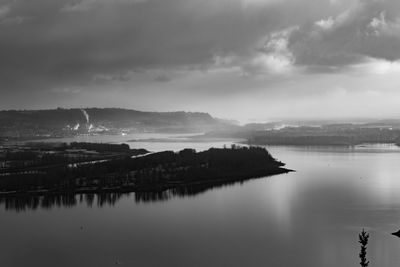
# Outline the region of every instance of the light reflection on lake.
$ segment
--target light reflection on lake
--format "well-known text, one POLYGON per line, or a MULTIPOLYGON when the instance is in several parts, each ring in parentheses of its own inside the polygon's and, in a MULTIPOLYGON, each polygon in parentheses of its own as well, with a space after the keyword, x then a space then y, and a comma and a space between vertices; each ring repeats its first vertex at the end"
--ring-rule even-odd
MULTIPOLYGON (((116 261, 124 266, 297 266, 317 267, 359 266, 357 236, 363 227, 371 234, 367 256, 373 266, 387 267, 397 266, 400 261, 400 239, 389 234, 400 229, 400 153, 387 148, 327 148, 269 147, 270 153, 297 172, 205 190, 199 190, 193 194, 182 192, 173 192, 165 199, 152 199, 153 196, 143 196, 142 201, 136 194, 107 196, 77 196, 72 199, 52 200, 58 204, 48 208, 39 206, 20 212, 0 206, 1 227, 0 232, 0 266, 115 266, 116 261)), ((168 145, 170 149, 175 150, 188 143, 162 143, 161 151, 168 145)), ((148 143, 144 142, 141 147, 151 150, 150 147, 157 148, 155 142, 148 143)), ((184 147, 202 148, 205 143, 194 143, 184 147)))
POLYGON ((231 139, 217 138, 213 139, 207 138, 202 138, 203 133, 192 133, 182 134, 173 133, 169 134, 159 133, 132 133, 134 134, 120 135, 81 135, 73 137, 39 139, 24 141, 15 141, 10 143, 19 144, 29 142, 64 142, 68 143, 73 142, 86 142, 109 143, 126 143, 132 148, 144 148, 150 151, 156 152, 160 151, 171 150, 178 151, 187 148, 194 148, 199 151, 208 149, 211 147, 219 148, 225 145, 230 146, 231 144, 243 141, 243 139, 231 139))

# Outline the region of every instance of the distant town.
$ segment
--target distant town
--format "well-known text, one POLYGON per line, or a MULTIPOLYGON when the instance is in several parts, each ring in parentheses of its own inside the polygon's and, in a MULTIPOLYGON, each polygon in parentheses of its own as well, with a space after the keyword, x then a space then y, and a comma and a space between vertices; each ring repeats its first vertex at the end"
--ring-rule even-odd
POLYGON ((72 137, 90 135, 123 135, 139 133, 198 133, 197 139, 224 138, 238 138, 246 140, 246 144, 261 145, 329 145, 350 146, 368 143, 383 143, 400 144, 400 120, 363 120, 350 122, 324 121, 280 121, 264 123, 254 123, 239 125, 237 122, 215 118, 206 113, 192 112, 144 112, 140 111, 114 108, 96 108, 64 109, 60 108, 51 110, 16 110, 0 111, 0 144, 10 144, 14 141, 31 141, 52 138, 72 137))

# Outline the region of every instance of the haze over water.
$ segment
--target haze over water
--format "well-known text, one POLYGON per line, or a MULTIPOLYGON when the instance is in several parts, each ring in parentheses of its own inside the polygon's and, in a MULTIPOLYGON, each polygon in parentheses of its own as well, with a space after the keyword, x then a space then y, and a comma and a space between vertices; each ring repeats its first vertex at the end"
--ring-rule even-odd
MULTIPOLYGON (((400 229, 400 182, 398 178, 400 155, 399 150, 390 146, 355 148, 316 148, 270 147, 269 152, 296 172, 248 181, 214 189, 192 196, 174 196, 167 201, 137 202, 133 193, 122 197, 114 205, 90 206, 83 202, 71 207, 60 206, 47 209, 28 210, 19 212, 0 206, 1 227, 0 232, 0 266, 134 266, 304 266, 315 267, 358 266, 358 233, 365 227, 371 234, 367 256, 373 266, 387 267, 396 266, 400 260, 400 240, 389 234, 400 229)), ((153 150, 169 148, 176 151, 185 146, 204 150, 205 143, 169 142, 150 142, 130 143, 132 148, 141 147, 153 150)), ((217 144, 221 146, 230 142, 226 141, 217 144)), ((207 146, 218 146, 214 143, 207 146)))

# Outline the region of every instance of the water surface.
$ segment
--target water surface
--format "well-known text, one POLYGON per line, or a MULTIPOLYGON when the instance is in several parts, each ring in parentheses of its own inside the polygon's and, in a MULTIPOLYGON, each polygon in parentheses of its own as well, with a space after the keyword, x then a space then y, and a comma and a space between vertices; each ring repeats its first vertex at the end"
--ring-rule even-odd
MULTIPOLYGON (((359 266, 357 236, 363 227, 371 234, 367 255, 373 266, 397 266, 400 261, 400 239, 389 234, 400 228, 400 152, 392 147, 326 148, 270 147, 270 152, 297 172, 247 181, 231 185, 190 193, 169 194, 167 198, 138 197, 134 194, 113 196, 77 196, 72 200, 57 200, 52 205, 19 211, 1 204, 0 209, 0 266, 117 266, 298 266, 317 267, 359 266)), ((162 143, 161 149, 168 145, 169 149, 177 150, 187 142, 162 143)), ((138 144, 145 148, 157 148, 154 142, 138 144)), ((190 144, 196 148, 204 148, 204 142, 190 144)))

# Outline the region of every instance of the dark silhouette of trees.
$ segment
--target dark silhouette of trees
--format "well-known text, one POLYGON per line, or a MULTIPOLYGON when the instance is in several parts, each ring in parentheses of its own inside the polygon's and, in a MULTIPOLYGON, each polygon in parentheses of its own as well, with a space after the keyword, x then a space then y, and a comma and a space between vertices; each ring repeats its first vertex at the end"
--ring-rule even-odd
POLYGON ((178 187, 197 186, 201 184, 216 185, 232 181, 236 181, 288 172, 289 170, 283 168, 284 164, 274 159, 265 148, 255 147, 242 147, 234 146, 229 149, 220 149, 212 148, 206 151, 198 152, 192 149, 185 149, 179 152, 167 151, 150 154, 146 156, 133 158, 129 155, 121 155, 116 158, 79 164, 50 165, 43 168, 24 169, 26 172, 17 172, 6 175, 0 176, 0 192, 15 191, 14 194, 37 194, 41 192, 62 193, 117 192, 159 192, 178 187))
POLYGON ((360 265, 363 267, 367 267, 369 264, 369 260, 368 262, 366 257, 367 253, 367 247, 369 236, 369 234, 363 229, 361 233, 359 235, 359 242, 361 245, 361 250, 359 254, 360 260, 360 265))

